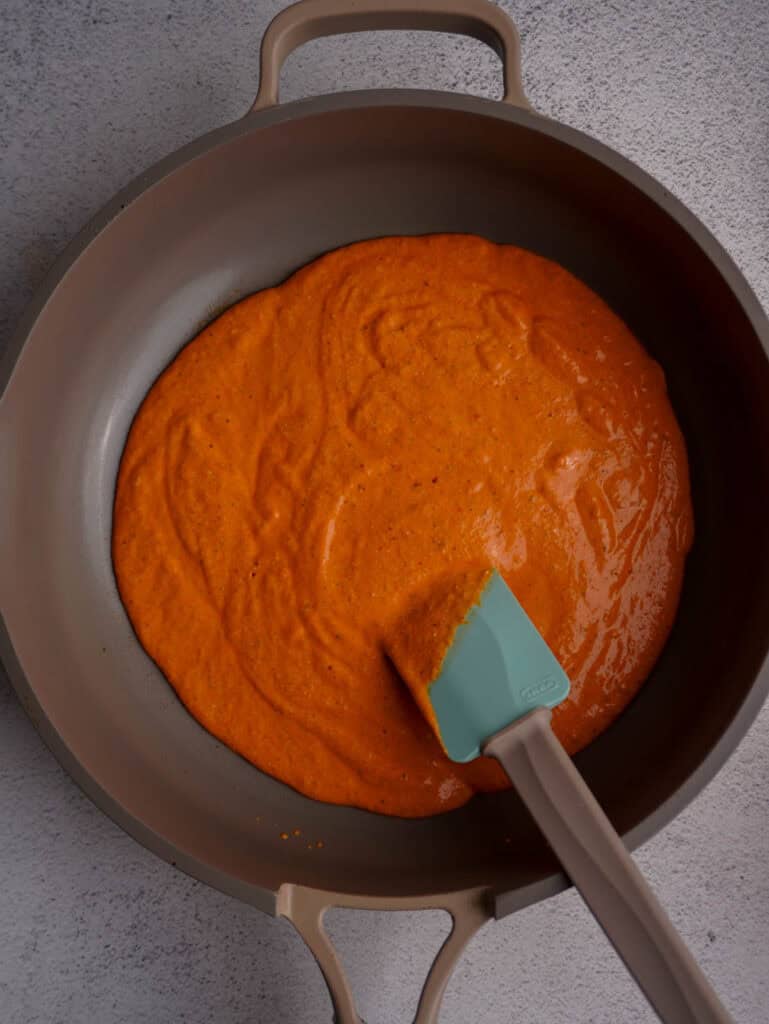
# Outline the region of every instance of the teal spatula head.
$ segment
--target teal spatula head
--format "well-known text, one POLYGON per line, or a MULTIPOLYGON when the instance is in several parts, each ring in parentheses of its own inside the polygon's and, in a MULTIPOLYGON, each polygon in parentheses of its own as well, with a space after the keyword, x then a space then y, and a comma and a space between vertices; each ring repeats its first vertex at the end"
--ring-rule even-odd
POLYGON ((415 661, 403 640, 388 645, 390 656, 438 735, 447 754, 455 762, 468 762, 479 756, 484 741, 537 707, 555 707, 568 696, 570 686, 568 677, 510 589, 496 570, 481 573, 479 587, 465 591, 472 604, 463 608, 457 605, 457 590, 443 609, 433 607, 431 616, 424 616, 417 622, 422 636, 430 637, 431 627, 438 643, 445 637, 446 646, 432 662, 434 678, 425 680, 425 665, 430 663, 423 658, 421 671, 415 671, 415 661), (436 624, 447 610, 455 618, 448 633, 436 624))

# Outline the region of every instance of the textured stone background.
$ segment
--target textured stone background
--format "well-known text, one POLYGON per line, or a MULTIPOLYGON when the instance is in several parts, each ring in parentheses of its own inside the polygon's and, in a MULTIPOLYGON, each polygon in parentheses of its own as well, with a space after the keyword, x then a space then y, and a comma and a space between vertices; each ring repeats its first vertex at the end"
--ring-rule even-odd
MULTIPOLYGON (((41 744, 4 679, 0 679, 0 1020, 5 1024, 162 1024, 330 1022, 330 1009, 319 974, 294 931, 177 873, 126 837, 79 793, 41 744)), ((258 40, 268 20, 283 4, 272 0, 2 0, 0 10, 0 345, 56 252, 113 193, 156 158, 245 111, 256 89, 258 40)), ((769 5, 763 0, 588 1, 514 0, 505 3, 522 31, 526 88, 535 108, 595 135, 639 163, 688 204, 720 238, 769 308, 769 5)), ((692 806, 640 852, 638 860, 740 1024, 765 1024, 769 1017, 769 708, 765 710, 731 761, 692 806)), ((442 1023, 650 1024, 654 1018, 578 898, 570 892, 486 929, 471 946, 449 987, 442 1023)), ((284 99, 346 88, 387 86, 436 87, 496 96, 501 85, 496 60, 478 43, 432 36, 388 34, 311 43, 288 61, 283 77, 284 99)), ((446 930, 444 916, 335 913, 331 924, 368 1024, 407 1022, 431 953, 446 930)))

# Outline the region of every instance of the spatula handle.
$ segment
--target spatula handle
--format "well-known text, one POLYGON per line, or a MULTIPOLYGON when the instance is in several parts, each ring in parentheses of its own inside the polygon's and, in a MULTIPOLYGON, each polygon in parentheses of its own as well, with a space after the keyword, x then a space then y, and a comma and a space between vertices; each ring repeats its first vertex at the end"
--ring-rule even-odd
POLYGON ((668 1024, 730 1024, 731 1019, 641 874, 615 830, 550 728, 550 711, 542 708, 525 716, 487 741, 483 753, 499 760, 569 876, 662 1021, 668 1024))

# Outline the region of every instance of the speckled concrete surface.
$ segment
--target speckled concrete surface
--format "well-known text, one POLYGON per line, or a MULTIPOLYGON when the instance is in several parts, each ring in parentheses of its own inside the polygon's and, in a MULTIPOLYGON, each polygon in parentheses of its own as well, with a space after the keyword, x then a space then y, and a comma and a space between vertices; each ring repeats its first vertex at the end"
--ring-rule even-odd
MULTIPOLYGON (((227 1024, 330 1021, 330 1007, 314 963, 291 929, 180 875, 129 840, 78 792, 40 742, 4 679, 0 681, 0 1023, 5 1024, 165 1024, 227 1024)), ((244 113, 256 89, 257 40, 281 2, 174 0, 4 0, 0 8, 0 339, 2 343, 53 256, 100 204, 146 165, 202 132, 244 113)), ((766 0, 671 0, 667 2, 520 0, 505 3, 522 30, 526 89, 536 108, 599 137, 638 162, 689 205, 729 249, 767 307, 769 302, 769 11, 766 0)), ((765 710, 731 761, 692 806, 639 853, 639 862, 740 1024, 765 1024, 769 1019, 769 708, 765 710)), ((570 892, 490 927, 475 940, 449 986, 442 1023, 649 1024, 654 1018, 577 897, 570 892)), ((285 98, 360 86, 440 87, 498 96, 499 76, 495 60, 478 44, 448 38, 387 35, 312 43, 289 60, 283 78, 285 98)), ((428 961, 447 926, 442 915, 388 915, 336 912, 331 924, 368 1024, 408 1021, 428 961)))

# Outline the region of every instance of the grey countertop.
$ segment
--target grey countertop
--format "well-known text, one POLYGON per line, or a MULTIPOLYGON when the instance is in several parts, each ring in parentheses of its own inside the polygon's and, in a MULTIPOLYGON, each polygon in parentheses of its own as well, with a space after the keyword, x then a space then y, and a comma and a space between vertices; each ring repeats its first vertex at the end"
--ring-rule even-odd
MULTIPOLYGON (((330 1022, 330 1006, 313 959, 291 929, 178 873, 133 842, 84 798, 45 749, 2 676, 0 683, 0 1020, 5 1024, 112 1024, 330 1022)), ((267 0, 3 0, 0 10, 0 345, 52 259, 88 217, 143 168, 182 143, 245 112, 256 90, 259 35, 282 3, 267 0)), ((525 86, 535 108, 590 133, 636 161, 682 199, 721 240, 769 308, 769 6, 765 0, 613 0, 514 0, 504 3, 522 30, 525 86)), ((685 812, 640 851, 637 859, 740 1024, 765 1024, 769 1017, 769 709, 765 709, 730 762, 685 812)), ((472 944, 448 988, 442 1023, 644 1024, 655 1019, 573 891, 487 927, 472 944)), ((288 61, 283 77, 284 99, 347 88, 385 86, 434 87, 498 96, 500 85, 497 60, 479 44, 446 37, 388 34, 312 42, 288 61)), ((368 1024, 408 1021, 426 966, 448 925, 440 913, 390 915, 337 911, 330 922, 368 1024)))

